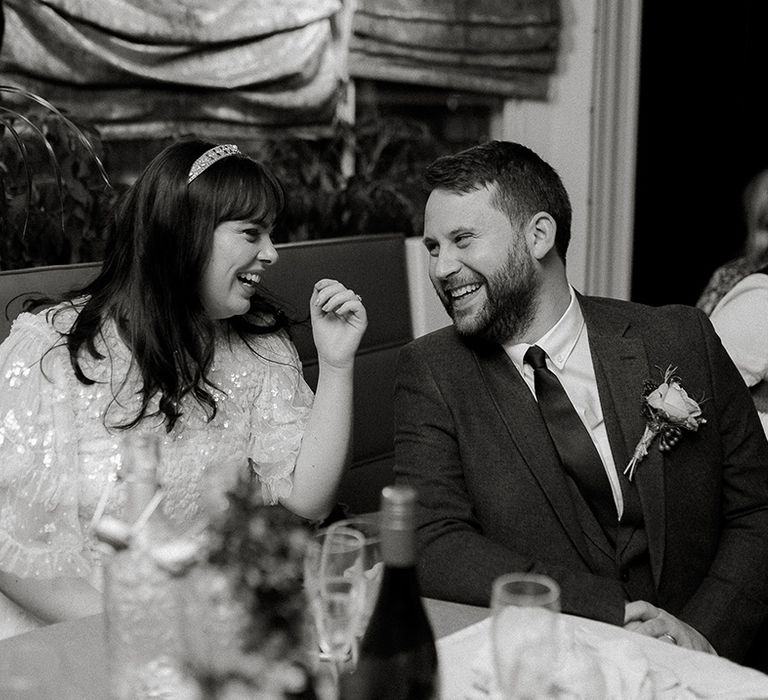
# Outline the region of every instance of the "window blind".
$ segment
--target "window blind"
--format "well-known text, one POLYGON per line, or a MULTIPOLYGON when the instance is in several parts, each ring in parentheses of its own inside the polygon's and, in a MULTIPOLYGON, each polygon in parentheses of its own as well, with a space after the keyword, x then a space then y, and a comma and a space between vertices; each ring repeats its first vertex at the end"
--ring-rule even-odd
POLYGON ((357 0, 350 47, 349 70, 352 77, 383 80, 494 94, 509 97, 545 99, 548 76, 555 70, 560 24, 558 0, 357 0))

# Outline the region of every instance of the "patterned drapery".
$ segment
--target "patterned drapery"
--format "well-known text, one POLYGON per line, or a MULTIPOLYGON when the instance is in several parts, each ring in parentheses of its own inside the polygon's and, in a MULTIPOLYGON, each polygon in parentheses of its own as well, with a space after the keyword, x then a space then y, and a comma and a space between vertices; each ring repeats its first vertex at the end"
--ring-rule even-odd
POLYGON ((346 69, 348 46, 346 4, 332 0, 5 0, 5 33, 0 60, 0 82, 21 86, 40 94, 77 117, 81 116, 97 126, 105 137, 164 136, 187 132, 245 133, 254 128, 329 124, 333 119, 346 69))
POLYGON ((5 30, 0 58, 0 81, 34 91, 70 113, 95 125, 105 138, 162 137, 191 132, 249 136, 261 131, 326 127, 334 121, 347 75, 513 97, 545 99, 548 76, 554 70, 560 23, 558 0, 4 0, 5 30))
POLYGON ((548 75, 555 69, 560 17, 558 0, 357 0, 350 50, 349 68, 351 76, 494 94, 509 97, 542 99, 546 97, 548 75))

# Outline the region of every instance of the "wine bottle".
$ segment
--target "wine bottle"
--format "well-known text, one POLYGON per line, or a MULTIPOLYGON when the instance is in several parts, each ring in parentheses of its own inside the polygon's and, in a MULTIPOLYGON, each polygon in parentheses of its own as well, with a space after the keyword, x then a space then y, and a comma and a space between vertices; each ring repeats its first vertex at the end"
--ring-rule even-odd
POLYGON ((361 643, 357 667, 352 674, 342 677, 341 696, 347 700, 426 700, 439 697, 438 661, 433 631, 422 602, 415 568, 416 556, 414 527, 416 493, 410 486, 387 486, 381 492, 381 543, 384 571, 377 601, 361 643))
POLYGON ((122 462, 118 478, 125 482, 126 499, 120 517, 104 516, 96 526, 96 535, 115 550, 105 563, 104 599, 107 636, 107 656, 111 698, 119 700, 143 697, 177 697, 184 683, 180 665, 179 598, 176 588, 177 580, 156 555, 156 551, 174 542, 178 535, 176 529, 159 508, 162 498, 157 472, 160 461, 159 436, 128 433, 122 443, 122 462))

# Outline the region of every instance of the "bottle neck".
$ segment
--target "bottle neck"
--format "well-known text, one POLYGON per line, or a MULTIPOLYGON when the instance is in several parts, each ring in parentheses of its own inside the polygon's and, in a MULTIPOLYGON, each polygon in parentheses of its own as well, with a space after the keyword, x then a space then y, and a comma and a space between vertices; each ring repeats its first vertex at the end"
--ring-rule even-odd
POLYGON ((126 500, 124 518, 128 523, 133 524, 151 500, 158 488, 157 478, 160 459, 160 443, 157 435, 149 433, 129 433, 123 438, 122 453, 122 461, 119 474, 125 482, 126 490, 126 500))
POLYGON ((381 539, 382 559, 385 566, 398 568, 413 567, 416 562, 415 538, 412 530, 402 529, 390 529, 384 525, 381 531, 381 539))

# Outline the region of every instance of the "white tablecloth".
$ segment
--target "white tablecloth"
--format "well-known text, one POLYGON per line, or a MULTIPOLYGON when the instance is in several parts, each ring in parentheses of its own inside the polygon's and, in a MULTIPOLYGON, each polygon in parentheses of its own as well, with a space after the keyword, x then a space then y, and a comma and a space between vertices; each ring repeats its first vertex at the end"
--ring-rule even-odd
MULTIPOLYGON (((603 648, 622 650, 614 656, 617 663, 623 658, 641 662, 630 669, 611 669, 614 674, 631 673, 647 662, 654 698, 684 700, 695 698, 713 698, 733 700, 768 699, 768 676, 753 669, 741 666, 723 658, 685 649, 611 625, 583 618, 562 614, 561 621, 564 630, 576 637, 601 642, 603 648)), ((488 700, 492 697, 483 686, 481 671, 490 671, 489 645, 490 617, 438 640, 437 644, 441 674, 441 700, 488 700)), ((632 700, 634 698, 615 694, 606 696, 605 700, 632 700)))

